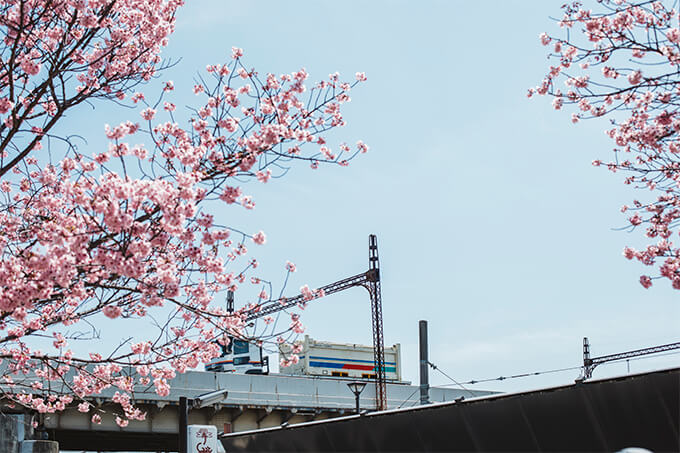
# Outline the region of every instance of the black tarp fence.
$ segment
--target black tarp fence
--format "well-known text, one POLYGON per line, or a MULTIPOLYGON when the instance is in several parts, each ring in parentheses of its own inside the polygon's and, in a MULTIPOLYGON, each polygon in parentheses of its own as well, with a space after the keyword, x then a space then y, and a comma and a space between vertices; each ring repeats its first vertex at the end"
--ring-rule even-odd
POLYGON ((353 416, 227 435, 221 439, 227 452, 333 452, 356 451, 375 452, 446 451, 603 451, 613 452, 630 447, 645 448, 655 452, 680 451, 680 368, 596 381, 589 381, 566 386, 528 392, 495 396, 459 402, 436 404, 407 409, 353 416))

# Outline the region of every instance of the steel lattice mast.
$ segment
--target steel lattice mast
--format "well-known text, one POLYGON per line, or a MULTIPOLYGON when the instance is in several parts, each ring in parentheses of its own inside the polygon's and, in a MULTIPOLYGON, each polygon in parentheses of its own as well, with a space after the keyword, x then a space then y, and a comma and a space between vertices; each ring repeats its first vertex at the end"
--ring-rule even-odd
POLYGON ((583 368, 582 379, 588 379, 592 377, 592 373, 596 366, 600 365, 607 362, 616 361, 645 355, 652 354, 678 349, 680 349, 680 342, 634 350, 592 358, 590 355, 590 346, 587 336, 583 340, 583 368))
POLYGON ((367 273, 368 281, 364 286, 368 291, 371 299, 373 337, 374 359, 376 374, 376 404, 378 410, 387 410, 386 384, 384 347, 383 323, 380 280, 378 251, 377 246, 377 239, 376 235, 369 235, 369 269, 367 273))
MULTIPOLYGON (((369 235, 369 269, 365 272, 328 284, 317 289, 317 291, 323 291, 326 296, 355 287, 362 286, 369 292, 371 303, 374 357, 376 377, 376 410, 387 410, 386 382, 385 367, 383 325, 379 262, 376 235, 369 235)), ((300 294, 294 297, 274 301, 262 305, 258 311, 249 313, 245 318, 245 322, 250 321, 290 308, 307 301, 304 295, 300 294)))

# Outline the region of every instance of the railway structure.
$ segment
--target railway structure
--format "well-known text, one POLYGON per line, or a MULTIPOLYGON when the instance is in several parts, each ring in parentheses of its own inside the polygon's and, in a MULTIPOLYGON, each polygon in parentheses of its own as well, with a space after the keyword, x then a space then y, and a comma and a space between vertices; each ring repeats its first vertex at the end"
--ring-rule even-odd
MULTIPOLYGON (((101 424, 92 423, 90 414, 79 412, 75 406, 54 414, 34 415, 40 429, 49 439, 58 441, 62 450, 113 451, 176 451, 178 443, 179 401, 180 396, 191 398, 221 389, 228 390, 227 398, 211 406, 189 410, 188 424, 214 425, 220 433, 237 432, 261 428, 293 425, 303 422, 328 419, 355 413, 355 397, 346 384, 358 380, 354 378, 295 376, 275 374, 264 375, 195 371, 189 371, 169 381, 171 392, 165 396, 157 395, 152 388, 135 386, 134 403, 148 414, 145 420, 131 420, 126 428, 120 428, 115 421, 115 413, 121 407, 112 401, 116 389, 107 389, 100 395, 88 398, 101 412, 101 424)), ((418 405, 418 387, 407 383, 390 383, 385 384, 390 395, 386 402, 388 409, 418 405)), ((431 387, 430 394, 433 402, 453 401, 462 396, 470 397, 470 393, 460 389, 431 387)), ((367 386, 360 400, 361 411, 376 411, 374 386, 367 386)), ((494 392, 475 391, 474 395, 483 396, 494 392)), ((0 407, 0 411, 11 412, 9 407, 0 407)))
MULTIPOLYGON (((376 410, 387 410, 387 397, 385 351, 383 327, 382 305, 377 235, 371 234, 369 238, 369 266, 367 271, 334 282, 318 288, 316 291, 326 295, 332 294, 356 287, 363 287, 368 291, 371 304, 372 329, 373 337, 373 371, 375 387, 376 410)), ((263 304, 257 312, 252 312, 246 315, 245 321, 249 322, 296 306, 309 301, 308 296, 300 294, 290 298, 280 299, 263 304)), ((225 356, 215 359, 206 366, 207 371, 223 371, 226 367, 230 367, 238 371, 237 358, 235 352, 225 350, 225 356)), ((255 367, 265 367, 265 362, 260 349, 259 358, 250 364, 253 346, 248 349, 244 349, 243 355, 250 357, 240 365, 255 365, 248 373, 256 373, 255 367)), ((233 310, 233 294, 229 293, 227 299, 228 310, 233 310)), ((247 343, 238 339, 242 343, 247 343)))

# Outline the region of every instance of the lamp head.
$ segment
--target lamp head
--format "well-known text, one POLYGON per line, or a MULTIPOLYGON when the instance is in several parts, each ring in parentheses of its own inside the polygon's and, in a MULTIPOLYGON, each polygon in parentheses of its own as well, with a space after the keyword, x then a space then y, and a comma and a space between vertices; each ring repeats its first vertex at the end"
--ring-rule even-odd
POLYGON ((359 395, 363 390, 365 388, 366 384, 365 382, 351 382, 346 385, 350 388, 350 389, 355 395, 359 395))
POLYGON ((194 408, 199 408, 209 406, 220 402, 227 398, 228 391, 224 389, 204 394, 194 398, 192 406, 194 408))

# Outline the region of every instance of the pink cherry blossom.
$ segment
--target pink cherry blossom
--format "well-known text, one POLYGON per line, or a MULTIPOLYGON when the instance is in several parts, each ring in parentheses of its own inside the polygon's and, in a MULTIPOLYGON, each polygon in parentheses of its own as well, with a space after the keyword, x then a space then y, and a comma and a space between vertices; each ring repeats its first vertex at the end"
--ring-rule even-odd
POLYGON ((117 306, 112 306, 111 305, 104 307, 102 310, 105 316, 114 319, 120 316, 122 312, 121 308, 117 306))
POLYGON ((311 300, 315 297, 312 291, 309 287, 308 285, 303 285, 300 289, 301 294, 303 295, 305 300, 311 300))
POLYGON ((229 204, 234 203, 242 194, 241 189, 237 187, 226 187, 220 197, 222 200, 229 204))
POLYGON ((143 110, 140 115, 146 120, 150 120, 149 121, 153 119, 156 113, 156 111, 155 110, 151 108, 146 108, 148 109, 143 110))
POLYGON ((602 72, 605 78, 614 78, 618 77, 618 74, 616 70, 610 67, 606 66, 602 68, 602 72))
POLYGON ((652 282, 650 277, 644 275, 640 277, 640 283, 643 287, 647 289, 651 287, 652 286, 652 282))
POLYGON ((252 238, 253 242, 259 245, 263 245, 266 241, 266 239, 265 234, 261 231, 260 231, 254 235, 253 236, 252 238))
POLYGON ((679 28, 670 28, 666 33, 666 38, 667 36, 668 40, 676 44, 680 43, 680 30, 677 29, 679 28))
POLYGON ((261 171, 256 172, 256 176, 259 181, 265 183, 271 178, 271 174, 272 174, 270 169, 268 169, 263 172, 261 171))
MULTIPOLYGON (((251 275, 260 264, 247 251, 248 238, 260 245, 267 241, 263 231, 250 235, 218 221, 256 207, 252 196, 244 195, 241 185, 283 177, 296 164, 347 165, 355 155, 346 145, 340 145, 341 160, 325 132, 345 125, 343 109, 352 88, 366 79, 362 72, 347 82, 334 72, 327 81, 306 85, 309 74, 303 69, 281 74, 244 70, 241 48, 232 50, 232 59, 205 67, 209 75, 193 88, 196 103, 185 111, 190 121, 178 123, 171 80, 156 88, 146 82, 163 76, 161 55, 175 26, 182 0, 52 1, 19 2, 27 17, 48 19, 23 21, 20 34, 13 26, 21 9, 10 0, 0 10, 0 27, 4 32, 0 50, 14 75, 0 85, 0 110, 5 147, 0 165, 0 244, 4 256, 0 263, 0 310, 4 314, 0 326, 4 360, 0 369, 5 401, 41 413, 54 413, 72 407, 91 414, 92 423, 101 423, 103 412, 86 401, 105 392, 113 393, 114 411, 110 415, 121 428, 146 416, 135 404, 135 391, 151 386, 161 397, 170 395, 170 380, 219 356, 229 336, 275 336, 273 318, 264 319, 269 331, 256 332, 243 320, 269 302, 276 283, 251 275), (103 127, 108 147, 58 149, 58 132, 69 133, 70 109, 80 105, 97 105, 101 102, 113 102, 135 108, 140 117, 103 127), (230 315, 223 307, 224 292, 235 291, 248 280, 272 289, 260 289, 259 300, 230 315), (73 344, 89 331, 124 329, 123 323, 136 322, 131 338, 115 344, 92 340, 73 344), (49 153, 40 152, 43 143, 50 145, 49 153), (279 164, 285 156, 286 170, 279 164)), ((295 334, 305 331, 300 317, 293 313, 290 328, 295 334)), ((305 287, 306 298, 322 297, 324 292, 305 287)), ((369 148, 359 140, 357 150, 364 153, 369 148)), ((295 266, 288 261, 286 271, 295 272, 295 266)))
POLYGON ((0 98, 0 113, 3 114, 7 113, 9 110, 13 108, 14 104, 5 97, 6 98, 0 98))
POLYGON ((636 214, 635 215, 630 217, 629 220, 630 223, 635 226, 640 225, 642 222, 642 218, 640 215, 636 214))
POLYGON ((116 416, 115 420, 117 425, 124 428, 124 427, 128 426, 129 422, 127 419, 124 419, 119 416, 116 416))
POLYGON ((641 71, 634 71, 628 75, 628 80, 631 85, 636 85, 640 83, 642 79, 642 75, 641 71))
POLYGON ((605 168, 612 172, 624 172, 623 184, 646 191, 645 202, 635 200, 621 208, 621 212, 628 212, 628 229, 639 232, 651 242, 638 250, 626 246, 623 252, 624 258, 657 268, 658 275, 640 277, 641 286, 650 288, 654 278, 666 278, 674 289, 680 289, 680 249, 670 240, 679 232, 680 208, 680 163, 678 159, 680 152, 680 120, 676 106, 680 96, 678 70, 680 63, 680 31, 677 25, 677 14, 671 2, 662 1, 647 3, 630 0, 601 0, 587 5, 576 2, 563 5, 562 37, 540 34, 542 44, 554 43, 553 53, 548 56, 552 62, 540 84, 528 93, 552 96, 555 109, 573 108, 572 122, 610 116, 605 132, 613 142, 615 155, 609 162, 598 159, 591 162, 595 166, 605 168), (567 93, 562 93, 563 86, 567 86, 567 93))

